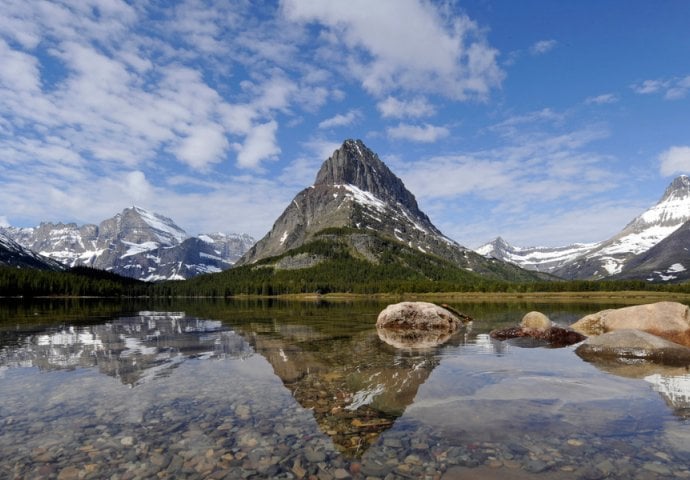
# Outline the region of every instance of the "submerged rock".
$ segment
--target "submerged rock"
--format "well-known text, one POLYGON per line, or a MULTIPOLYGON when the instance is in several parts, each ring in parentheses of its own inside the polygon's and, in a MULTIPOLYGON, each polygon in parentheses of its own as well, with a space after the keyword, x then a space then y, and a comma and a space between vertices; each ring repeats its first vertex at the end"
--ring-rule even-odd
POLYGON ((379 338, 386 343, 396 348, 406 349, 411 348, 419 349, 430 348, 440 345, 448 341, 451 337, 452 333, 447 331, 431 330, 405 329, 400 329, 378 328, 377 331, 379 338))
POLYGON ((634 306, 617 309, 604 310, 584 317, 571 326, 575 330, 585 335, 600 335, 605 333, 623 329, 641 330, 667 339, 675 342, 690 346, 690 309, 685 305, 675 302, 658 302, 658 303, 634 306))
POLYGON ((397 348, 428 348, 438 345, 447 341, 463 322, 472 321, 468 316, 451 312, 449 308, 445 308, 429 302, 403 302, 390 305, 380 312, 376 324, 379 338, 385 342, 397 348))
POLYGON ((519 326, 505 328, 498 330, 494 330, 490 332, 490 337, 497 340, 505 340, 519 338, 529 338, 549 345, 553 347, 559 347, 568 346, 585 340, 587 337, 570 329, 553 324, 547 316, 540 312, 533 311, 526 314, 523 318, 519 326))
POLYGON ((585 342, 576 349, 576 353, 583 359, 590 361, 602 358, 615 358, 624 361, 644 359, 670 365, 690 365, 690 348, 686 347, 649 333, 638 330, 628 329, 622 329, 587 338, 585 342))

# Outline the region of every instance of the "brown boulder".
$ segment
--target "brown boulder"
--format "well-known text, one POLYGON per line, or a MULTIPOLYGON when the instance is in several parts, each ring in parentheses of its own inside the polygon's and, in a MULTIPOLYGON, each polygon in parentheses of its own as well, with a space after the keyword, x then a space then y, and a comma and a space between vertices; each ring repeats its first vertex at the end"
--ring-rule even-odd
POLYGON ((617 309, 604 310, 584 317, 573 324, 571 328, 585 335, 597 335, 623 329, 641 330, 681 344, 690 345, 690 309, 685 305, 675 302, 658 302, 658 303, 634 306, 617 309))
POLYGON ((540 331, 544 331, 552 327, 552 323, 550 319, 544 314, 535 310, 524 315, 520 325, 524 329, 540 331))
POLYGON ((398 330, 436 330, 450 332, 454 332, 459 326, 461 322, 458 317, 448 310, 435 304, 427 302, 401 302, 401 303, 389 305, 379 314, 376 324, 377 328, 382 328, 398 330))

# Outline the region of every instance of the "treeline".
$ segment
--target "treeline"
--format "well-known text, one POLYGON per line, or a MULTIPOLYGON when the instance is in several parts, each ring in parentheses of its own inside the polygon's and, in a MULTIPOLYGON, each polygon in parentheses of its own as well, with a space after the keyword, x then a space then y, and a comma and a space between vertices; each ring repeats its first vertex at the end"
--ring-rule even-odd
POLYGON ((94 296, 103 297, 133 297, 147 294, 150 286, 143 282, 133 279, 119 276, 105 271, 84 267, 79 267, 63 272, 32 269, 21 269, 10 267, 0 267, 0 296, 5 297, 65 296, 78 297, 94 296))
POLYGON ((185 281, 172 281, 150 284, 104 271, 83 267, 79 267, 63 272, 0 267, 0 296, 5 297, 131 297, 148 296, 161 299, 171 297, 231 297, 241 295, 275 296, 288 294, 329 293, 377 294, 384 293, 504 292, 515 293, 559 292, 642 291, 661 291, 690 294, 690 283, 670 285, 654 284, 636 280, 598 281, 537 281, 513 282, 492 280, 457 267, 443 259, 418 253, 400 244, 383 242, 370 244, 371 253, 376 255, 376 263, 364 258, 347 242, 324 238, 318 239, 279 257, 264 260, 252 265, 238 267, 219 273, 199 276, 185 281), (301 260, 307 259, 314 264, 308 268, 297 268, 290 263, 301 260))

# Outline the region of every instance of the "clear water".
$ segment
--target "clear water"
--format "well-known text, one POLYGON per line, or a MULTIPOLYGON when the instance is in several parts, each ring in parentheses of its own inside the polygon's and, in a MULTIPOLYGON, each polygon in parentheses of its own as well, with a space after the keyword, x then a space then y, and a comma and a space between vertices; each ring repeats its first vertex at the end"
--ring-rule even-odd
POLYGON ((488 331, 517 323, 525 312, 538 309, 563 325, 609 305, 452 304, 476 320, 439 347, 401 351, 381 340, 374 327, 376 316, 385 305, 374 303, 203 302, 182 304, 112 305, 97 302, 16 304, 6 301, 0 308, 0 478, 114 478, 432 478, 583 478, 690 478, 690 371, 651 365, 595 365, 582 361, 571 347, 559 349, 490 341, 488 331))

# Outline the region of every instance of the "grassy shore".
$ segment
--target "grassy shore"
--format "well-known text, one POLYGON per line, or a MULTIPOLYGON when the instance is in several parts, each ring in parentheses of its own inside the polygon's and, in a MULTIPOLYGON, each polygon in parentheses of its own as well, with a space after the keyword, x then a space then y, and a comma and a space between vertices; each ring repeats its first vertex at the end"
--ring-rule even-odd
POLYGON ((377 294, 370 295, 339 293, 334 293, 322 295, 308 294, 281 295, 273 298, 310 301, 318 300, 341 301, 375 300, 386 301, 476 302, 495 302, 500 303, 517 302, 550 303, 609 303, 634 304, 654 303, 661 301, 675 301, 683 303, 690 303, 690 294, 685 294, 669 292, 621 291, 603 292, 544 292, 522 293, 500 292, 465 292, 431 293, 377 294))

